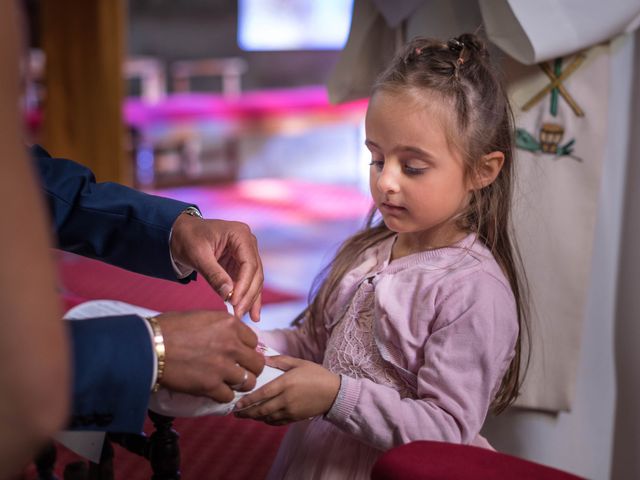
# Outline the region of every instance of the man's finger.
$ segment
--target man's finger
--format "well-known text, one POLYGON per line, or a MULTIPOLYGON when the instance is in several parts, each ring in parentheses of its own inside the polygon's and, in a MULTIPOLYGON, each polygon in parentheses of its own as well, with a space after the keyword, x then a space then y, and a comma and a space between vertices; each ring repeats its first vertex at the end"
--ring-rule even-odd
POLYGON ((235 320, 239 338, 242 344, 237 353, 235 360, 239 364, 253 373, 257 376, 262 372, 265 362, 264 356, 256 350, 258 343, 258 338, 255 332, 246 325, 238 320, 235 320))
POLYGON ((244 297, 241 297, 238 306, 239 310, 244 314, 251 309, 252 315, 252 320, 257 321, 259 320, 259 309, 258 312, 258 316, 254 318, 254 314, 253 307, 261 294, 264 280, 263 276, 258 272, 253 277, 244 297))
POLYGON ((236 360, 238 364, 252 373, 256 376, 260 375, 263 369, 265 364, 265 360, 263 356, 254 349, 248 348, 242 348, 238 353, 236 360))
POLYGON ((246 392, 250 391, 255 387, 256 383, 256 376, 247 369, 238 364, 235 368, 232 375, 228 378, 226 380, 232 390, 240 392, 246 392))
POLYGON ((199 265, 197 265, 196 269, 200 273, 224 301, 230 292, 234 291, 235 287, 233 281, 227 272, 225 271, 212 255, 201 255, 199 265))
POLYGON ((238 321, 237 324, 238 331, 238 335, 240 339, 244 344, 254 350, 258 345, 258 337, 255 331, 250 327, 242 322, 238 321))
POLYGON ((246 297, 258 269, 257 265, 244 261, 237 260, 239 264, 237 276, 235 279, 233 294, 230 301, 234 306, 237 313, 237 316, 241 318, 248 309, 246 297))
POLYGON ((220 384, 207 393, 207 395, 216 401, 222 403, 226 403, 232 401, 235 397, 235 392, 227 385, 221 382, 220 384))
POLYGON ((250 318, 255 322, 259 322, 260 320, 260 314, 262 303, 262 294, 260 293, 255 301, 252 306, 250 312, 250 318))

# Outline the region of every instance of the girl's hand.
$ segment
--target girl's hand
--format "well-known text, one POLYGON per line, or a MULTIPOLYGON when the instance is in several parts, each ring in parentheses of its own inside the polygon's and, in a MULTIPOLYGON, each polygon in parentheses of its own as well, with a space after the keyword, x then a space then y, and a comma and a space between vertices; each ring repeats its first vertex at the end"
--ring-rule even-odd
POLYGON ((236 405, 234 410, 237 417, 260 420, 271 425, 281 425, 325 414, 331 407, 337 395, 340 385, 340 377, 316 363, 283 355, 266 357, 266 364, 285 371, 286 373, 253 392, 243 397, 236 405))

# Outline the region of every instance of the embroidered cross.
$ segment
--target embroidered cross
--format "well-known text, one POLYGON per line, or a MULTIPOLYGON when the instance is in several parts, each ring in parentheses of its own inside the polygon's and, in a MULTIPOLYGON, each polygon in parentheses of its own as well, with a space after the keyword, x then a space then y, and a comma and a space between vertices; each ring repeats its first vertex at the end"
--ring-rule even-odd
POLYGON ((585 116, 584 112, 566 89, 562 83, 565 80, 573 73, 574 73, 586 58, 586 54, 580 52, 566 69, 562 70, 562 58, 555 59, 553 67, 548 62, 544 62, 538 65, 551 81, 540 91, 531 98, 522 108, 523 111, 527 111, 544 98, 547 93, 551 92, 551 114, 556 117, 557 113, 558 94, 562 96, 577 116, 581 117, 585 116))

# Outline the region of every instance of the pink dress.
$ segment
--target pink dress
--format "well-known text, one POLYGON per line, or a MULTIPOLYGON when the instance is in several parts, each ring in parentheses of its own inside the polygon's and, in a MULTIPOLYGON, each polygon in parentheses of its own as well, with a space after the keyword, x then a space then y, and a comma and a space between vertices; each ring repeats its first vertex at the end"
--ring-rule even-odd
MULTIPOLYGON (((372 466, 382 452, 352 437, 321 417, 317 417, 313 419, 292 424, 289 428, 267 479, 317 480, 322 479, 369 479, 372 466)), ((398 391, 402 398, 416 398, 416 393, 400 378, 395 369, 383 359, 376 346, 373 334, 373 313, 374 289, 371 283, 365 281, 361 283, 348 310, 332 331, 328 341, 323 366, 334 373, 347 375, 353 378, 367 378, 380 384, 392 387, 398 391)))

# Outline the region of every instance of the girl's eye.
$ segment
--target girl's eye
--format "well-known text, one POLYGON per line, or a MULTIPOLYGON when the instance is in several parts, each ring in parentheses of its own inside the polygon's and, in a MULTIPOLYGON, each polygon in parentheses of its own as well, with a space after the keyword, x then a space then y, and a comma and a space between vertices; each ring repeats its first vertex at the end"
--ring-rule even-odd
POLYGON ((419 175, 423 173, 427 170, 428 170, 428 167, 419 167, 419 168, 406 165, 405 164, 404 169, 404 170, 406 174, 412 176, 419 175))
POLYGON ((378 170, 382 170, 382 169, 384 165, 384 160, 378 160, 374 158, 372 158, 370 164, 368 165, 373 166, 378 170))
POLYGON ((403 169, 405 173, 410 176, 415 175, 419 175, 425 172, 429 167, 427 163, 423 161, 419 160, 411 159, 406 159, 403 163, 403 169))

